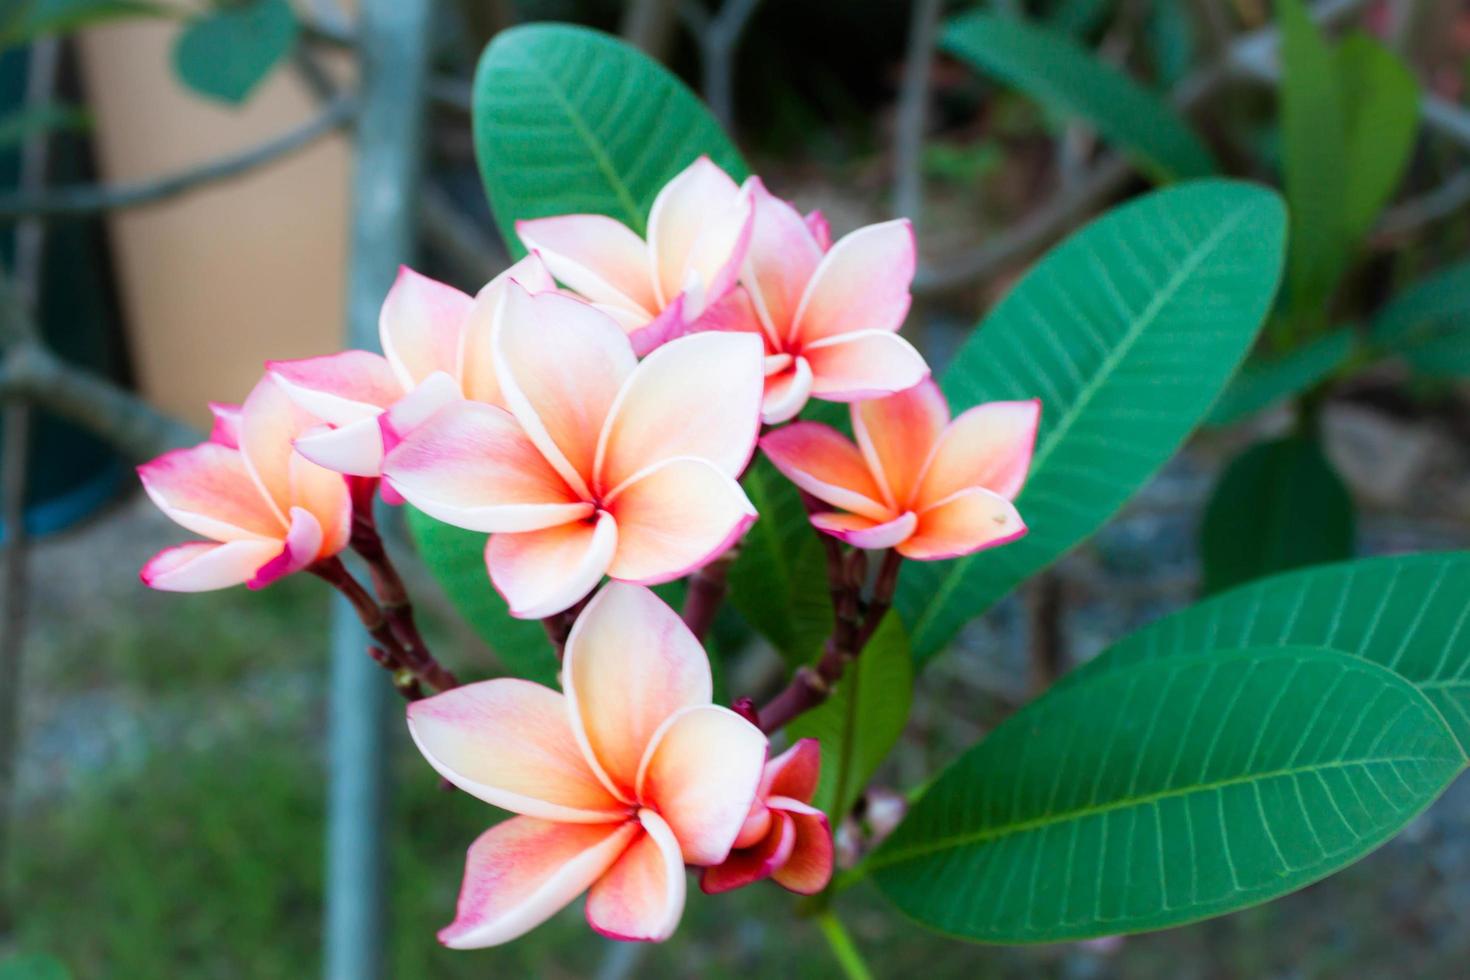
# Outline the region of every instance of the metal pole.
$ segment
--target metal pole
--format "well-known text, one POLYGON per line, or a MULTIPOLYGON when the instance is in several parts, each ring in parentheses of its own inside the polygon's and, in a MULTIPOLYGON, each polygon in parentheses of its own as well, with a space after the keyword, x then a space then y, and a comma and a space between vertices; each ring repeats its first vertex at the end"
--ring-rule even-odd
MULTIPOLYGON (((324 974, 328 980, 375 980, 384 974, 385 890, 388 720, 394 693, 380 669, 366 654, 368 639, 351 610, 339 599, 332 618, 327 854, 324 974)), ((421 131, 432 0, 362 0, 359 32, 360 112, 357 125, 348 292, 348 342, 354 348, 375 349, 378 310, 399 265, 411 256, 421 155, 421 131)))

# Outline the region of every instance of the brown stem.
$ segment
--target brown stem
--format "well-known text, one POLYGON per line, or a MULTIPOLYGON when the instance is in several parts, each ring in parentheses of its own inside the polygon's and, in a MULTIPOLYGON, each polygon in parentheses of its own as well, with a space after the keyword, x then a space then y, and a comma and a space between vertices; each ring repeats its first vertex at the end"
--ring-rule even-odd
POLYGON ((727 554, 695 572, 690 578, 681 617, 696 638, 702 643, 713 623, 727 592, 727 575, 734 556, 727 554))
POLYGON ((308 567, 309 571, 321 578, 346 597, 375 644, 369 646, 367 654, 392 674, 395 688, 409 701, 424 696, 405 657, 403 648, 388 622, 381 608, 349 572, 337 557, 320 560, 308 567))
POLYGON ((398 642, 402 666, 439 692, 458 686, 459 682, 453 673, 439 663, 431 653, 416 624, 413 607, 405 584, 389 557, 375 524, 370 494, 363 494, 360 487, 354 487, 354 497, 368 496, 367 501, 355 500, 353 523, 350 544, 368 566, 374 589, 381 603, 381 612, 392 634, 398 642))
POLYGON ((1053 570, 1044 573, 1035 581, 1030 604, 1031 648, 1031 687, 1034 695, 1046 691, 1066 669, 1067 654, 1061 619, 1064 602, 1062 578, 1053 570))
POLYGON ((902 556, 895 550, 887 550, 884 555, 874 587, 873 596, 867 607, 857 640, 856 647, 859 651, 863 650, 881 624, 882 620, 891 608, 898 581, 898 577, 902 562, 902 556))

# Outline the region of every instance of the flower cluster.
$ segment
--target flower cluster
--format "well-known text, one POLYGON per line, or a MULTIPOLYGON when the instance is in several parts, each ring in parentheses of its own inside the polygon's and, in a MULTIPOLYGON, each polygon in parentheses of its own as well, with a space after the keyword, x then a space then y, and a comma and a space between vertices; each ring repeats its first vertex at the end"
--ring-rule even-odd
MULTIPOLYGON (((426 759, 458 788, 518 815, 491 828, 471 847, 456 919, 440 936, 451 947, 495 945, 523 934, 585 891, 592 928, 619 939, 661 940, 671 933, 683 908, 686 865, 701 869, 703 890, 714 894, 768 877, 796 893, 820 892, 832 875, 833 845, 825 813, 813 806, 821 757, 815 741, 803 740, 768 762, 768 742, 753 717, 711 704, 711 670, 695 633, 645 587, 682 578, 727 555, 759 516, 739 483, 757 445, 807 496, 814 528, 852 547, 887 551, 885 609, 900 559, 941 560, 1005 543, 1026 532, 1013 501, 1026 478, 1040 413, 1036 401, 982 404, 953 418, 921 355, 897 334, 909 308, 916 249, 907 221, 870 225, 833 242, 821 214, 803 215, 753 178, 740 185, 702 158, 665 186, 648 215, 647 238, 603 215, 561 215, 517 224, 529 255, 471 296, 405 269, 389 291, 379 320, 382 355, 361 351, 274 363, 241 407, 218 406, 211 440, 140 467, 146 492, 178 524, 211 540, 166 549, 142 569, 147 585, 179 592, 268 582, 307 569, 343 589, 373 632, 374 652, 410 699, 409 730, 426 759), (563 649, 562 694, 522 680, 500 679, 461 686, 427 654, 372 524, 373 496, 411 505, 444 522, 486 534, 487 578, 517 617, 572 624, 563 649), (793 421, 810 398, 849 403, 854 441, 830 426, 793 421), (334 557, 350 545, 372 566, 381 607, 334 557)), ((847 648, 823 659, 837 673, 872 632, 845 616, 847 648)), ((811 705, 815 688, 785 701, 786 709, 811 705)), ((770 729, 792 713, 761 714, 770 729)))

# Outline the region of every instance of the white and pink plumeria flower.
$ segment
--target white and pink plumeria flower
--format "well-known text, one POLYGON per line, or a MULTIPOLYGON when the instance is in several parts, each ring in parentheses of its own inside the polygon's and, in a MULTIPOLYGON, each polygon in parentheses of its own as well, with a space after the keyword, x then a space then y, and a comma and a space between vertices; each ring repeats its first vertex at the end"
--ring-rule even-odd
POLYGON ((818 529, 861 549, 895 549, 904 557, 917 560, 949 559, 1013 541, 1025 534, 1027 528, 1012 502, 1023 486, 1030 466, 1040 415, 1040 401, 991 402, 970 409, 951 421, 948 406, 937 385, 929 379, 900 394, 852 405, 851 417, 857 445, 830 426, 802 421, 769 433, 760 440, 761 449, 777 468, 803 490, 837 510, 812 514, 811 521, 818 529))
POLYGON ((759 421, 762 375, 759 339, 743 332, 708 332, 679 338, 638 361, 627 336, 614 320, 591 305, 558 293, 531 294, 513 282, 508 284, 492 330, 493 366, 507 409, 469 400, 443 408, 390 452, 382 471, 395 490, 420 510, 446 523, 491 534, 486 553, 490 578, 518 618, 542 618, 568 609, 591 591, 603 576, 648 586, 681 578, 717 557, 735 543, 757 516, 737 481, 753 451, 759 421))
POLYGON ((724 302, 738 279, 751 235, 753 214, 751 197, 708 157, 701 157, 670 181, 657 195, 647 219, 647 241, 618 220, 597 214, 573 214, 516 222, 517 234, 532 253, 540 256, 556 279, 615 319, 629 337, 639 357, 668 341, 693 331, 716 328, 728 313, 724 302))
POLYGON ((149 587, 166 591, 205 591, 245 583, 256 589, 340 552, 348 544, 352 509, 348 486, 343 476, 312 463, 293 449, 293 441, 318 423, 267 377, 256 385, 241 407, 212 405, 216 422, 209 440, 191 448, 169 452, 137 468, 147 495, 172 521, 210 540, 176 545, 160 552, 141 569, 140 576, 149 587))
POLYGON ((764 338, 767 357, 763 420, 774 425, 795 417, 811 397, 842 403, 875 398, 912 387, 930 375, 928 365, 916 349, 897 333, 909 309, 917 258, 912 227, 907 220, 890 221, 858 229, 830 245, 824 220, 804 217, 788 203, 771 195, 757 177, 745 182, 754 207, 754 222, 742 273, 744 315, 729 317, 731 327, 759 332, 764 338))
POLYGON ((385 299, 378 322, 383 355, 356 349, 314 358, 268 363, 269 372, 299 405, 329 426, 299 439, 298 450, 309 459, 342 473, 362 477, 379 477, 385 453, 442 407, 465 398, 504 406, 494 370, 489 337, 493 318, 507 283, 514 281, 533 293, 553 289, 555 285, 541 261, 532 255, 499 274, 474 297, 403 267, 385 299))
POLYGON ((440 774, 472 796, 519 814, 487 830, 470 848, 455 920, 438 935, 451 948, 475 948, 501 944, 524 934, 587 891, 586 918, 595 931, 620 940, 665 940, 678 925, 686 895, 685 865, 709 867, 726 861, 752 809, 767 752, 766 737, 736 712, 711 704, 712 678, 703 649, 676 614, 645 588, 612 582, 595 596, 578 618, 566 643, 562 694, 528 681, 504 678, 467 685, 409 705, 408 726, 421 752, 440 774))

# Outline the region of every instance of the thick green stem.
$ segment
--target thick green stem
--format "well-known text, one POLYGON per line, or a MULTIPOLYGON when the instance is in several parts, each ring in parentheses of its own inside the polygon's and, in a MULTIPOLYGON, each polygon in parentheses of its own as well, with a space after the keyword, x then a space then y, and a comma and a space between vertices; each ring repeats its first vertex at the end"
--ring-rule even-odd
POLYGON ((817 916, 816 921, 828 943, 834 957, 849 980, 872 980, 873 976, 856 946, 840 919, 829 909, 817 916))

